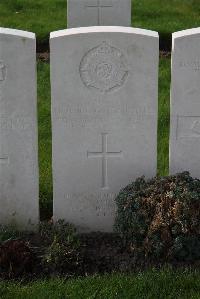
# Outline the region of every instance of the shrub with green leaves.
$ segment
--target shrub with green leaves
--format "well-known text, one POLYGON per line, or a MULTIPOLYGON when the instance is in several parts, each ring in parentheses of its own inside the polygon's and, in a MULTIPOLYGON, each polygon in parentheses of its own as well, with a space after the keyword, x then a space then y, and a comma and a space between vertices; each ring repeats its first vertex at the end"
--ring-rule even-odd
POLYGON ((117 214, 115 222, 115 228, 129 244, 136 254, 141 253, 145 258, 152 259, 169 261, 171 260, 192 262, 200 259, 200 180, 192 178, 187 171, 173 176, 163 177, 157 177, 147 181, 143 177, 139 178, 134 182, 121 191, 116 199, 117 207, 117 214))
POLYGON ((4 242, 5 241, 9 240, 13 239, 12 240, 20 238, 22 235, 22 233, 21 232, 17 230, 15 226, 10 226, 12 225, 8 226, 0 225, 0 243, 4 242))
POLYGON ((46 245, 45 252, 43 256, 43 264, 47 271, 57 272, 62 273, 67 273, 69 274, 77 272, 79 267, 81 263, 81 259, 79 250, 80 248, 80 244, 79 239, 76 233, 76 231, 73 225, 66 223, 62 220, 55 223, 51 222, 43 222, 40 227, 40 234, 44 243, 46 245))

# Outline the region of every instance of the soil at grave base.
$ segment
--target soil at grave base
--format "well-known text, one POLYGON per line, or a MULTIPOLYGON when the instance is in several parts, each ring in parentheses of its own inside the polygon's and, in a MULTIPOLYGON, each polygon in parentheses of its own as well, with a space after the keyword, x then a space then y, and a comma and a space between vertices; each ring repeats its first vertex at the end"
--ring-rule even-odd
POLYGON ((200 260, 193 263, 178 262, 174 261, 167 265, 167 264, 159 261, 159 259, 155 261, 145 260, 143 256, 135 255, 133 248, 127 246, 122 240, 120 236, 114 233, 91 233, 87 234, 78 235, 82 245, 81 255, 84 257, 83 262, 83 275, 88 275, 110 273, 114 272, 127 273, 133 273, 143 271, 154 268, 160 268, 168 266, 174 268, 183 268, 188 267, 196 269, 200 269, 200 260))
POLYGON ((80 235, 80 240, 82 245, 82 253, 84 257, 84 270, 85 274, 90 274, 111 272, 115 271, 126 272, 134 271, 136 268, 136 264, 133 252, 127 248, 126 248, 121 239, 118 235, 114 234, 98 233, 91 233, 89 234, 84 234, 80 235))
MULTIPOLYGON (((39 279, 58 276, 66 277, 79 276, 84 276, 116 272, 126 273, 142 271, 154 267, 159 268, 163 266, 162 264, 148 263, 135 257, 133 251, 125 246, 120 238, 117 234, 99 233, 91 233, 89 234, 78 235, 81 243, 80 254, 82 261, 78 267, 72 271, 68 269, 62 269, 62 272, 44 269, 41 262, 41 257, 44 253, 45 246, 44 246, 42 238, 36 234, 28 235, 22 240, 28 244, 28 245, 31 250, 32 254, 30 262, 26 266, 31 267, 25 272, 21 273, 17 272, 16 275, 9 276, 8 273, 2 273, 0 268, 0 279, 19 279, 25 281, 29 281, 35 279, 39 279)), ((200 261, 193 265, 183 264, 185 263, 169 265, 176 268, 179 267, 183 268, 188 266, 196 268, 200 268, 200 261)), ((19 243, 20 247, 24 245, 19 243)))
POLYGON ((37 60, 40 61, 45 62, 49 62, 50 60, 50 53, 48 52, 40 52, 42 53, 37 53, 37 60))
MULTIPOLYGON (((9 273, 2 273, 0 268, 0 279, 19 279, 30 280, 40 278, 51 277, 59 275, 64 277, 79 276, 86 276, 96 274, 110 273, 114 271, 121 272, 132 272, 136 270, 136 266, 133 253, 124 246, 122 240, 117 234, 99 233, 91 233, 89 234, 83 234, 79 235, 79 238, 81 246, 79 252, 81 259, 80 265, 75 269, 69 273, 69 269, 62 269, 62 273, 58 270, 55 272, 51 270, 44 269, 41 262, 41 258, 44 253, 45 247, 40 236, 36 234, 27 235, 23 239, 28 245, 31 250, 32 254, 30 262, 26 265, 20 265, 30 267, 25 273, 19 273, 18 271, 10 276, 9 273)), ((1 261, 1 250, 0 252, 0 263, 1 261)), ((23 245, 19 242, 19 246, 23 245)), ((14 244, 15 249, 17 244, 14 244)))
MULTIPOLYGON (((135 260, 133 252, 123 244, 122 240, 120 236, 114 233, 103 233, 95 232, 97 233, 80 234, 78 236, 81 245, 79 250, 81 259, 81 263, 74 273, 70 273, 70 275, 79 275, 86 276, 96 274, 110 273, 114 271, 121 272, 131 272, 136 270, 138 266, 135 260)), ((37 235, 33 235, 30 241, 30 245, 36 248, 36 255, 40 256, 45 248, 41 245, 41 241, 37 235)), ((50 276, 60 274, 58 273, 52 273, 43 272, 43 269, 38 265, 36 269, 35 273, 41 275, 50 276)), ((69 275, 67 268, 64 274, 69 275)))

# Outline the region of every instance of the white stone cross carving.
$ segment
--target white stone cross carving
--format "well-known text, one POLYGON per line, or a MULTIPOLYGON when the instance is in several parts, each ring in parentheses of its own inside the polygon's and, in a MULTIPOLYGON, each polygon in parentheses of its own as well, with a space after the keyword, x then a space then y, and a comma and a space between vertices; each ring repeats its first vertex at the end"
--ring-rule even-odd
POLYGON ((101 158, 102 160, 102 187, 103 189, 107 189, 109 188, 108 183, 108 158, 122 158, 123 156, 122 151, 118 152, 109 152, 107 148, 108 146, 108 134, 106 133, 102 133, 102 151, 100 152, 87 152, 87 157, 90 158, 101 158))
POLYGON ((98 25, 101 25, 101 10, 104 8, 109 8, 113 7, 112 1, 108 1, 108 3, 107 4, 103 3, 102 4, 102 0, 96 0, 96 4, 94 3, 95 4, 90 4, 86 5, 86 8, 96 8, 98 13, 98 25))

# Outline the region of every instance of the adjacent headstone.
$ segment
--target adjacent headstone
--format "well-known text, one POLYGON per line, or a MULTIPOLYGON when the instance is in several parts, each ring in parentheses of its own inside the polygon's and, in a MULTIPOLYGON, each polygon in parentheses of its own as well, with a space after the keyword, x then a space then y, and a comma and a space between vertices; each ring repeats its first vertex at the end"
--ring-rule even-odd
POLYGON ((174 174, 175 173, 189 170, 192 176, 200 178, 200 159, 199 155, 200 143, 200 50, 200 28, 174 33, 173 37, 172 68, 171 102, 171 121, 170 144, 170 173, 174 174))
POLYGON ((68 28, 82 27, 93 26, 131 26, 131 0, 68 0, 68 28))
POLYGON ((114 200, 120 189, 140 176, 152 177, 156 174, 157 156, 157 92, 159 49, 158 33, 146 30, 120 27, 89 27, 87 28, 71 29, 51 33, 51 75, 52 97, 53 161, 54 201, 54 220, 63 219, 76 225, 80 231, 112 231, 116 208, 114 200))
POLYGON ((38 179, 37 139, 37 123, 36 82, 36 46, 35 35, 32 33, 16 30, 0 28, 0 207, 0 224, 7 225, 13 225, 17 228, 25 230, 35 230, 39 219, 38 179))

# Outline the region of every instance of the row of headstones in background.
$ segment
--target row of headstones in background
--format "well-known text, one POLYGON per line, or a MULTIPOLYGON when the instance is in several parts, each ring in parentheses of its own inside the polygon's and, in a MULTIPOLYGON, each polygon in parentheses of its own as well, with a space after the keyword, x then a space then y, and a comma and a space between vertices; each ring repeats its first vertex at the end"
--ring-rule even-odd
MULTIPOLYGON (((113 27, 93 27, 87 28, 72 29, 51 33, 51 72, 52 106, 53 156, 54 202, 54 219, 64 219, 75 224, 81 230, 92 230, 111 231, 115 214, 114 198, 120 189, 139 176, 153 177, 156 173, 157 131, 157 92, 159 49, 157 33, 140 29, 113 27)), ((0 29, 0 205, 0 223, 5 224, 12 223, 23 229, 33 229, 39 220, 37 136, 36 73, 35 34, 9 29, 0 29)), ((189 170, 193 176, 200 177, 199 167, 200 161, 198 153, 200 146, 199 86, 200 66, 198 49, 200 48, 200 29, 196 29, 173 34, 171 110, 170 163, 170 173, 189 170)))
POLYGON ((68 0, 68 28, 82 27, 93 26, 127 26, 127 27, 131 26, 131 0, 68 0))

